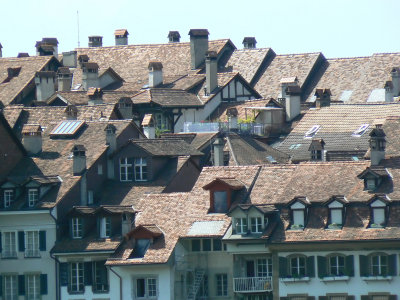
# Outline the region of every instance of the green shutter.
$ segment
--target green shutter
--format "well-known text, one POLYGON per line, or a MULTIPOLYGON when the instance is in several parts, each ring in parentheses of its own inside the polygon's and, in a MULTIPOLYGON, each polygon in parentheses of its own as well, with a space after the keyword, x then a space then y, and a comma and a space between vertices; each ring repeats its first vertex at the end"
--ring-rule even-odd
POLYGON ((396 258, 396 254, 393 254, 388 256, 388 275, 391 276, 396 276, 397 274, 397 267, 396 269, 397 263, 396 258))
POLYGON ((68 286, 68 267, 69 267, 68 263, 60 263, 59 266, 59 271, 60 285, 63 286, 68 286))
POLYGON ((364 255, 359 255, 360 271, 360 276, 365 277, 367 277, 369 274, 368 269, 369 271, 368 258, 368 257, 364 255))
POLYGON ((23 275, 18 275, 18 295, 25 295, 25 276, 23 275))
POLYGON ((327 258, 323 256, 317 256, 317 260, 318 266, 317 265, 318 272, 318 276, 319 278, 323 278, 327 276, 327 258))
POLYGON ((39 250, 42 251, 46 251, 46 231, 40 231, 39 234, 39 250))
POLYGON ((353 255, 349 255, 345 257, 345 275, 352 277, 354 276, 354 257, 353 255))
POLYGON ((287 277, 287 267, 288 263, 287 262, 287 258, 283 257, 279 257, 279 276, 280 278, 284 278, 287 277))
POLYGON ((18 248, 20 252, 24 252, 25 250, 25 242, 24 237, 25 239, 25 235, 24 231, 19 231, 18 234, 18 248))
POLYGON ((310 277, 315 277, 315 261, 314 256, 310 256, 308 257, 307 258, 307 276, 310 277))
POLYGON ((40 289, 41 295, 47 295, 48 293, 47 278, 47 274, 40 274, 40 289))
POLYGON ((85 262, 84 265, 84 285, 92 285, 92 262, 85 262))

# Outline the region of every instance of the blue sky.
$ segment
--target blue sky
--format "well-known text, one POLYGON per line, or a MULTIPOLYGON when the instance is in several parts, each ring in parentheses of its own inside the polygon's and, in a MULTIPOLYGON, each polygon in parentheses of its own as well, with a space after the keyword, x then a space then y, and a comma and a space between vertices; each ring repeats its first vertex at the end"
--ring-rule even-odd
POLYGON ((115 0, 110 1, 96 0, 70 0, 60 1, 38 0, 3 0, 0 12, 0 42, 3 46, 3 56, 16 56, 18 52, 26 52, 35 55, 35 42, 43 37, 58 37, 60 52, 73 50, 78 45, 77 10, 79 11, 80 31, 80 45, 86 48, 89 35, 103 35, 103 45, 110 46, 114 44, 114 29, 125 28, 129 30, 129 44, 158 43, 166 43, 168 30, 178 30, 182 37, 181 41, 188 41, 188 31, 192 28, 208 28, 211 39, 230 38, 237 48, 242 48, 243 36, 255 36, 258 42, 257 47, 270 47, 278 54, 313 52, 322 52, 327 58, 340 57, 363 56, 381 52, 400 52, 399 23, 400 0, 249 0, 245 1, 205 0, 196 1, 182 0, 159 1, 115 0))

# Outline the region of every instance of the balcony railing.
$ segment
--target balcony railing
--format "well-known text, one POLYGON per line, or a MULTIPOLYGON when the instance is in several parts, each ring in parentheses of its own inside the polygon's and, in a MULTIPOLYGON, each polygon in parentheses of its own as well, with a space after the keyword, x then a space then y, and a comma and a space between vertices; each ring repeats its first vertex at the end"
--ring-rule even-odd
POLYGON ((229 127, 229 122, 221 122, 207 123, 209 122, 200 123, 184 122, 184 133, 191 133, 196 132, 194 133, 207 132, 227 132, 234 131, 238 132, 242 134, 249 134, 261 136, 268 134, 268 130, 269 126, 268 124, 256 123, 242 123, 238 124, 237 128, 234 129, 229 127))
POLYGON ((234 278, 234 292, 248 293, 251 292, 259 292, 272 291, 272 281, 271 277, 243 277, 241 278, 234 278))

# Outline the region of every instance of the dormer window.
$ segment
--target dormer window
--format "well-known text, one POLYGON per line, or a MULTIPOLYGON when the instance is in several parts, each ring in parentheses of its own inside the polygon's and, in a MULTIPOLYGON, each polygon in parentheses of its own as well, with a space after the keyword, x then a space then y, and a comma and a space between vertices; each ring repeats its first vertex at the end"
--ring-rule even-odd
POLYGON ((382 182, 382 181, 386 180, 392 176, 390 174, 384 167, 380 166, 370 166, 372 167, 367 167, 364 171, 357 176, 359 178, 364 180, 364 186, 365 190, 373 191, 377 189, 382 182))
POLYGON ((386 222, 386 203, 378 199, 371 203, 371 223, 370 227, 375 228, 383 228, 386 222))
POLYGON ((109 238, 111 235, 111 218, 109 217, 102 217, 100 220, 100 237, 103 238, 109 238))
POLYGON ((251 228, 251 233, 261 233, 262 231, 262 218, 260 217, 252 217, 250 218, 251 228))
POLYGON ((228 208, 227 197, 227 192, 225 191, 214 191, 214 212, 217 213, 223 213, 227 212, 228 208))
POLYGON ((135 172, 135 181, 147 181, 147 162, 146 158, 135 158, 134 164, 135 172))
POLYGON ((328 205, 329 211, 329 223, 328 228, 333 229, 337 228, 341 228, 343 223, 343 205, 341 202, 337 201, 333 201, 328 205))
POLYGON ((11 204, 14 199, 14 190, 8 189, 6 190, 4 190, 4 208, 6 208, 10 207, 11 204))
POLYGON ((248 225, 247 218, 245 217, 243 218, 235 218, 235 225, 236 233, 239 234, 247 234, 248 230, 248 225))
POLYGON ((29 189, 28 192, 28 203, 29 207, 34 207, 38 201, 39 197, 39 193, 38 189, 29 189))
POLYGON ((292 224, 290 227, 290 229, 303 229, 305 225, 305 212, 306 206, 300 201, 295 201, 290 207, 292 218, 292 224))
POLYGON ((75 239, 82 238, 83 236, 83 221, 81 218, 75 217, 76 218, 72 218, 71 223, 71 230, 72 238, 75 239))

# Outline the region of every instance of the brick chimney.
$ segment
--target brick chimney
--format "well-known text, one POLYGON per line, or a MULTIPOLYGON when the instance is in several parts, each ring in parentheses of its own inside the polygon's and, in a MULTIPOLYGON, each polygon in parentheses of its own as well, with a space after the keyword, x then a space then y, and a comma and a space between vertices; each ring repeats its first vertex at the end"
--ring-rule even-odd
POLYGON ((82 63, 82 85, 83 89, 87 91, 90 87, 99 87, 98 73, 99 67, 97 63, 93 63, 87 62, 86 63, 82 63))
POLYGON ((42 38, 42 41, 37 41, 35 46, 36 48, 36 52, 37 56, 43 56, 54 55, 57 59, 58 57, 58 42, 57 38, 42 38))
POLYGON ((44 101, 47 100, 50 96, 54 94, 55 90, 55 79, 56 73, 52 71, 41 71, 35 73, 36 96, 36 100, 40 101, 44 101))
POLYGON ((89 42, 88 43, 88 47, 102 47, 102 41, 103 37, 101 36, 89 36, 88 38, 89 42))
POLYGON ((382 128, 382 124, 376 124, 376 126, 370 133, 369 145, 370 147, 370 156, 371 166, 379 165, 380 161, 385 158, 385 153, 386 141, 385 136, 386 136, 382 128))
POLYGON ((330 106, 331 100, 331 93, 330 89, 316 89, 316 90, 315 94, 316 98, 315 102, 316 108, 320 108, 330 106))
POLYGON ((256 37, 244 37, 243 42, 242 41, 244 49, 252 49, 256 48, 256 44, 257 42, 255 38, 256 37))
POLYGON ((152 114, 145 114, 145 115, 142 122, 143 130, 144 135, 149 139, 154 139, 155 137, 155 127, 153 118, 152 114))
POLYGON ((103 91, 99 88, 89 87, 87 93, 88 99, 89 97, 88 104, 89 105, 93 105, 102 104, 103 102, 103 97, 102 99, 103 94, 103 91))
POLYGON ((72 74, 69 69, 68 67, 59 67, 57 71, 58 91, 69 91, 71 90, 72 78, 72 74))
POLYGON ((75 68, 77 67, 77 51, 70 51, 68 52, 63 52, 62 55, 63 55, 62 62, 64 67, 75 68))
POLYGON ((169 31, 168 37, 169 43, 175 43, 180 42, 180 37, 181 37, 178 31, 169 31))
POLYGON ((392 67, 391 73, 393 88, 393 96, 396 97, 400 95, 400 68, 398 67, 394 67, 393 69, 392 67))
POLYGON ((207 29, 192 29, 189 31, 190 39, 191 62, 191 67, 192 69, 196 69, 204 63, 206 52, 207 54, 208 48, 208 37, 209 33, 207 29))
POLYGON ((385 90, 385 102, 393 102, 394 93, 394 89, 393 82, 391 81, 386 81, 384 88, 385 90))
POLYGON ((40 125, 36 124, 27 124, 23 126, 22 131, 22 142, 26 150, 29 155, 35 155, 39 154, 42 150, 42 129, 40 125))
POLYGON ((217 67, 217 53, 214 51, 208 51, 206 57, 206 80, 207 94, 209 94, 213 92, 218 86, 217 67))
POLYGON ((161 62, 159 61, 150 61, 148 66, 149 74, 149 84, 148 84, 150 88, 156 87, 161 84, 163 83, 163 66, 161 62))
POLYGON ((128 33, 127 29, 118 29, 114 31, 115 41, 115 45, 128 45, 128 37, 129 33, 128 33))
POLYGON ((76 145, 72 148, 73 158, 73 175, 76 176, 80 175, 86 171, 86 150, 84 146, 82 145, 76 145))
POLYGON ((214 166, 224 166, 224 155, 223 150, 224 146, 224 142, 222 138, 218 138, 214 141, 213 146, 214 164, 214 166))

